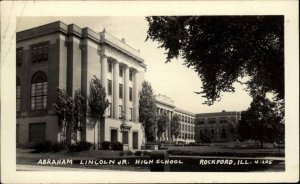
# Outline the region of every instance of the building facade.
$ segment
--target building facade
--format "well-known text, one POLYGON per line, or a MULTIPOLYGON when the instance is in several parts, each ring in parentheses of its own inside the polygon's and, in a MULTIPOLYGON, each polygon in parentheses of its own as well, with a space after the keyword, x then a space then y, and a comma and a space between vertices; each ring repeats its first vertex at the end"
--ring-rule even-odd
POLYGON ((239 112, 227 112, 223 110, 222 112, 210 113, 206 113, 196 114, 195 133, 195 140, 197 143, 206 142, 222 142, 235 141, 237 137, 236 133, 237 123, 238 125, 240 118, 241 120, 241 113, 239 112))
POLYGON ((139 99, 138 94, 141 88, 146 68, 144 61, 140 56, 139 51, 126 44, 124 39, 120 40, 114 37, 104 30, 98 34, 89 28, 81 28, 73 24, 67 25, 60 21, 23 31, 17 33, 16 65, 17 69, 16 83, 17 137, 17 145, 31 145, 42 140, 60 141, 61 135, 61 128, 53 108, 53 105, 57 98, 57 88, 65 89, 69 96, 74 96, 74 92, 79 88, 86 98, 89 93, 89 83, 94 76, 100 79, 105 89, 110 106, 106 109, 104 121, 98 122, 92 127, 87 125, 90 123, 88 117, 82 124, 83 130, 79 139, 94 143, 98 146, 104 141, 116 142, 118 141, 128 145, 129 149, 140 149, 144 135, 141 124, 138 119, 138 107, 139 99), (126 113, 126 119, 130 127, 123 135, 120 131, 121 120, 119 119, 122 112, 126 113))
POLYGON ((170 97, 163 95, 160 94, 156 96, 157 114, 160 115, 164 113, 168 115, 169 119, 166 130, 163 134, 161 140, 162 141, 169 141, 174 140, 172 141, 182 142, 186 143, 195 142, 194 135, 194 130, 195 124, 194 126, 195 120, 195 114, 192 113, 178 108, 174 105, 174 102, 170 97), (172 121, 171 121, 174 115, 176 115, 179 117, 180 131, 179 136, 176 138, 171 132, 171 126, 172 121))

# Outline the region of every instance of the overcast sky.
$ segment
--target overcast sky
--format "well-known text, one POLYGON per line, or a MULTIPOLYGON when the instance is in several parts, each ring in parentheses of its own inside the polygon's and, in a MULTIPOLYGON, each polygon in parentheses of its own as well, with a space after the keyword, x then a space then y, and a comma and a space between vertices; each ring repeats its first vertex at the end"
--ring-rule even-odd
POLYGON ((17 19, 17 31, 23 30, 60 20, 61 21, 67 24, 75 24, 82 28, 88 27, 96 32, 100 32, 104 29, 119 39, 125 38, 127 44, 137 49, 140 49, 141 57, 144 58, 147 65, 147 70, 145 74, 145 80, 149 81, 152 85, 153 89, 156 94, 163 94, 170 97, 174 100, 176 107, 195 113, 218 112, 223 110, 230 111, 238 111, 245 110, 250 106, 251 98, 244 90, 245 86, 238 84, 233 85, 237 88, 235 93, 223 93, 221 101, 215 103, 211 106, 201 104, 206 100, 199 95, 194 93, 201 91, 201 86, 202 84, 196 72, 182 65, 183 61, 180 58, 169 63, 165 63, 166 57, 164 48, 158 48, 158 43, 150 40, 145 42, 148 26, 148 24, 144 17, 23 17, 17 19))

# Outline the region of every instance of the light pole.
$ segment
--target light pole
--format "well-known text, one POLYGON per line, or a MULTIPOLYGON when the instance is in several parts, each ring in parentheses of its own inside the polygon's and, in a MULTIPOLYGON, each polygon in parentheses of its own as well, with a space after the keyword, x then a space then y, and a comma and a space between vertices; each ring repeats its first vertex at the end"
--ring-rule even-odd
POLYGON ((129 131, 131 128, 131 126, 126 123, 126 115, 125 111, 122 111, 121 114, 121 118, 120 116, 121 122, 122 122, 120 126, 120 130, 122 134, 123 150, 125 150, 123 149, 127 147, 124 147, 124 133, 125 131, 129 131))

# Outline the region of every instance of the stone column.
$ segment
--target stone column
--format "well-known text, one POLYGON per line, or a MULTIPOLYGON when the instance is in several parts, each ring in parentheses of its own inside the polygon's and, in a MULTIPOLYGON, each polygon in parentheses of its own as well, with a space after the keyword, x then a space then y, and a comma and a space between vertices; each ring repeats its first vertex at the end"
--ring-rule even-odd
POLYGON ((124 76, 125 74, 124 79, 124 112, 125 110, 127 120, 131 119, 129 117, 129 69, 127 65, 124 65, 124 76))
MULTIPOLYGON (((101 55, 101 80, 102 84, 105 89, 106 94, 108 94, 107 77, 107 56, 103 55, 102 57, 101 55)), ((107 109, 106 112, 104 114, 105 118, 107 114, 107 109)))
POLYGON ((121 112, 119 112, 119 79, 118 81, 119 77, 119 63, 116 61, 114 61, 113 64, 113 117, 118 119, 121 112))
POLYGON ((139 105, 139 88, 138 83, 139 85, 138 76, 139 78, 139 73, 140 72, 136 71, 134 73, 134 83, 133 88, 134 86, 133 100, 134 104, 133 102, 133 121, 138 122, 139 122, 139 111, 138 113, 139 105))

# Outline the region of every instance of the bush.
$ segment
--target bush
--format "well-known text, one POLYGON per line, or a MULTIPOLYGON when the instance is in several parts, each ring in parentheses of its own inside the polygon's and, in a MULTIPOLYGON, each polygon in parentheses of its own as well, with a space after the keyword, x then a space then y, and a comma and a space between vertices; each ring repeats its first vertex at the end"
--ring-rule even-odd
POLYGON ((110 148, 111 143, 108 141, 103 141, 101 144, 101 148, 104 150, 109 150, 110 148))
POLYGON ((119 142, 115 142, 117 143, 112 143, 112 147, 111 145, 112 149, 113 150, 121 150, 119 151, 123 150, 123 144, 119 142))
POLYGON ((64 149, 65 148, 63 144, 61 143, 57 143, 59 142, 51 143, 53 142, 49 140, 45 140, 45 141, 40 142, 34 145, 33 148, 36 151, 33 151, 39 153, 43 152, 41 153, 50 152, 58 152, 64 149))
POLYGON ((52 152, 55 152, 53 153, 58 152, 65 149, 65 145, 62 143, 55 142, 54 144, 53 142, 52 148, 52 152))
POLYGON ((145 151, 137 151, 133 154, 136 156, 150 156, 151 154, 151 152, 145 151))
POLYGON ((90 150, 90 148, 91 148, 93 144, 89 142, 81 141, 81 142, 71 145, 68 146, 68 150, 71 152, 77 152, 90 150))
POLYGON ((123 151, 119 154, 122 156, 130 156, 134 154, 132 151, 128 150, 124 151, 123 151))

